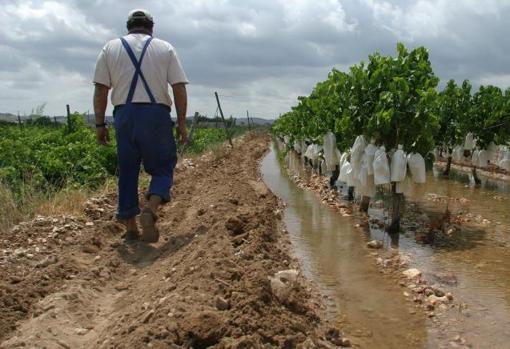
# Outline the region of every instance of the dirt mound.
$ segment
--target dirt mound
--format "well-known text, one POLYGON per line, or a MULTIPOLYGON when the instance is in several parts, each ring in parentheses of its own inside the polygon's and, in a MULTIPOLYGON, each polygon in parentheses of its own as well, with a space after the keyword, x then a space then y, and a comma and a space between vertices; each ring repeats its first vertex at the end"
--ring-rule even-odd
POLYGON ((0 322, 1 348, 37 345, 50 348, 151 348, 191 347, 196 348, 329 347, 349 343, 323 319, 320 301, 299 274, 291 283, 283 278, 277 286, 287 288, 277 292, 270 278, 280 275, 295 275, 284 270, 299 270, 298 262, 292 258, 287 234, 281 225, 281 216, 277 200, 261 182, 258 166, 267 149, 269 138, 266 134, 249 134, 237 140, 233 150, 225 148, 204 155, 198 158, 181 161, 176 171, 173 201, 162 209, 160 223, 162 239, 158 244, 148 245, 139 243, 127 244, 120 241, 121 229, 113 220, 114 196, 93 199, 88 203, 85 217, 41 217, 17 227, 1 241, 0 303, 3 307, 0 322))
POLYGON ((16 321, 26 317, 33 312, 33 305, 42 298, 60 289, 66 281, 81 278, 92 280, 96 278, 91 275, 88 260, 103 248, 107 239, 114 238, 123 228, 115 222, 107 221, 94 221, 86 216, 82 217, 67 216, 45 217, 40 216, 29 222, 24 222, 15 227, 0 240, 0 306, 2 310, 0 318, 0 339, 16 327, 16 321))

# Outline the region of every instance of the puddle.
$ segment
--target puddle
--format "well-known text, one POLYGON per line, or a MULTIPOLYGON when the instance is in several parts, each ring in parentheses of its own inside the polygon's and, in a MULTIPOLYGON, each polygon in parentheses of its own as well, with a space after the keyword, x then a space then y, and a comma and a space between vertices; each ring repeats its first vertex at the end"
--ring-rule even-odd
MULTIPOLYGON (((461 230, 448 245, 424 245, 416 242, 414 232, 405 232, 399 236, 397 249, 401 253, 411 255, 413 260, 411 267, 416 267, 432 278, 435 273, 450 273, 456 276, 457 284, 444 287, 455 295, 456 301, 467 305, 460 311, 451 309, 442 315, 439 323, 426 318, 419 308, 416 314, 411 314, 413 306, 404 300, 403 291, 391 277, 380 274, 369 251, 363 247, 369 237, 354 226, 354 219, 339 214, 320 202, 315 193, 298 188, 286 174, 286 167, 301 174, 307 174, 299 157, 292 153, 283 162, 278 159, 277 150, 273 149, 264 160, 262 170, 265 181, 272 191, 288 204, 284 217, 296 252, 302 263, 307 277, 317 283, 330 298, 329 314, 340 322, 340 326, 355 334, 354 342, 369 348, 446 348, 455 347, 451 340, 459 335, 475 348, 509 348, 510 332, 510 187, 506 182, 483 179, 482 187, 474 188, 470 175, 454 172, 449 180, 442 177, 436 170, 428 174, 427 184, 406 189, 407 207, 416 205, 430 217, 440 217, 448 206, 453 216, 459 214, 470 221, 462 224, 461 230)), ((390 245, 388 236, 379 229, 372 229, 369 233, 371 237, 383 240, 390 245)), ((382 209, 370 209, 370 216, 382 216, 382 209)))
POLYGON ((459 317, 452 313, 446 320, 448 326, 460 333, 476 348, 509 348, 510 332, 510 194, 508 182, 483 179, 481 188, 472 187, 472 177, 462 173, 454 173, 454 178, 447 180, 435 171, 429 175, 425 185, 406 192, 409 201, 416 202, 429 217, 440 216, 447 208, 455 215, 460 213, 462 217, 468 217, 469 221, 462 224, 461 229, 447 246, 424 246, 416 243, 412 234, 400 236, 400 251, 413 255, 417 268, 433 273, 452 273, 457 277, 458 285, 450 288, 457 298, 467 305, 466 316, 459 317))
POLYGON ((262 162, 262 172, 264 181, 273 192, 288 204, 283 216, 296 254, 302 263, 305 276, 316 283, 329 298, 329 315, 340 323, 340 328, 345 328, 354 342, 368 348, 436 348, 437 344, 427 333, 427 319, 418 311, 412 315, 414 307, 408 303, 403 301, 402 290, 395 281, 383 276, 379 271, 369 251, 365 248, 366 238, 360 230, 355 228, 352 220, 339 214, 320 202, 314 193, 298 188, 285 173, 285 166, 278 161, 276 150, 274 148, 262 162))

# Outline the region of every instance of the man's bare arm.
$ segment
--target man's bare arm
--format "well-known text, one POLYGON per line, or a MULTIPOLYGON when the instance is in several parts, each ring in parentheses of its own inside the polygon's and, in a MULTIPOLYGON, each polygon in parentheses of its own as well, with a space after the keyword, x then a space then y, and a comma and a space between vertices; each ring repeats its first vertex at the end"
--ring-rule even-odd
POLYGON ((187 134, 185 125, 185 121, 187 110, 187 97, 186 84, 183 83, 173 84, 172 86, 177 117, 177 129, 181 144, 187 142, 187 134))
POLYGON ((96 124, 101 124, 105 122, 105 115, 107 104, 108 94, 109 88, 104 85, 96 83, 95 86, 94 96, 93 100, 95 116, 96 120, 96 124))
MULTIPOLYGON (((95 115, 96 125, 105 123, 105 115, 107 104, 108 94, 109 88, 104 85, 96 83, 95 88, 93 102, 95 115)), ((98 143, 104 145, 108 144, 109 140, 109 136, 108 131, 106 127, 100 127, 96 129, 96 135, 98 143)))

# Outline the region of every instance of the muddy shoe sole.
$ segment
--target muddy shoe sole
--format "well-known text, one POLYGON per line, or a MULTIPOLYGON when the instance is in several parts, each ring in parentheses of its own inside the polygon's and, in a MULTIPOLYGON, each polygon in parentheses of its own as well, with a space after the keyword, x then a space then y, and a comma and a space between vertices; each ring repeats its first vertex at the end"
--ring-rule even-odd
POLYGON ((144 209, 140 215, 140 223, 142 227, 142 234, 140 238, 141 241, 150 243, 154 243, 158 242, 159 238, 159 232, 155 224, 158 217, 149 209, 144 209))

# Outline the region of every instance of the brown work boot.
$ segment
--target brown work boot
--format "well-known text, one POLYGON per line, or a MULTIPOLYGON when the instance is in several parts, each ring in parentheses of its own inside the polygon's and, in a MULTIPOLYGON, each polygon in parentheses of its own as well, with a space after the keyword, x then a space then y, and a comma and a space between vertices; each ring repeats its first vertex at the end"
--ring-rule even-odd
POLYGON ((140 215, 140 223, 142 227, 142 234, 140 238, 141 241, 149 243, 154 243, 158 242, 159 238, 159 232, 155 224, 157 220, 157 216, 150 208, 146 207, 142 211, 140 215))
POLYGON ((122 236, 121 238, 128 242, 137 240, 140 238, 140 234, 139 231, 129 230, 127 230, 122 236))

